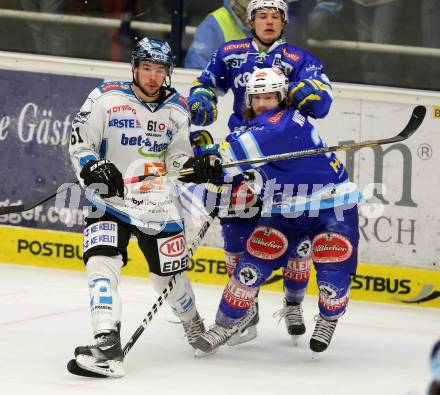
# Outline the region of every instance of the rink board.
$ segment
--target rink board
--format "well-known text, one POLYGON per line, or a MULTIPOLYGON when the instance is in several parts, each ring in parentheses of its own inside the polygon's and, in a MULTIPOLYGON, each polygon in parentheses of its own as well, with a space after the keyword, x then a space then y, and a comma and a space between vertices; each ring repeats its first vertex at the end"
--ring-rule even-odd
MULTIPOLYGON (((440 308, 440 271, 392 266, 387 265, 385 261, 383 264, 359 263, 357 274, 353 279, 350 293, 352 299, 376 302, 423 306, 440 308)), ((82 259, 82 234, 5 226, 0 226, 0 262, 60 269, 79 270, 84 270, 82 259)), ((225 285, 227 281, 226 266, 223 250, 218 248, 200 247, 191 262, 188 272, 190 279, 194 282, 217 285, 225 285)), ((148 268, 135 240, 131 240, 129 246, 129 263, 123 270, 123 274, 139 277, 146 277, 148 273, 148 268)), ((262 288, 268 290, 282 292, 282 280, 281 271, 276 271, 262 288)), ((311 295, 318 295, 314 269, 310 280, 307 293, 311 295)))

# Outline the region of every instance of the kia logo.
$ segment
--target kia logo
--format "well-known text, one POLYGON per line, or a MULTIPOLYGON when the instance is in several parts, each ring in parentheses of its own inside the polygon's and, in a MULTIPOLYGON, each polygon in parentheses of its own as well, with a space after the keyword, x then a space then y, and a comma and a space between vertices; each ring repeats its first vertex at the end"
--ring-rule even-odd
POLYGON ((169 257, 173 257, 180 256, 185 249, 185 239, 183 235, 180 234, 175 236, 168 239, 160 245, 159 249, 162 254, 169 257))

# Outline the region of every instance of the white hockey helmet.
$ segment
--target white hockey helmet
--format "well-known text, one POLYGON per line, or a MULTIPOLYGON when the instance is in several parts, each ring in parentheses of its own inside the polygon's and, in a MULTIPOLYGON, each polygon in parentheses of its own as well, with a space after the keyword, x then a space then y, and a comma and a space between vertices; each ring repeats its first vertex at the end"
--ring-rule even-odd
POLYGON ((257 10, 267 8, 274 8, 280 10, 282 14, 284 22, 288 24, 288 6, 284 0, 251 0, 247 7, 247 13, 248 21, 252 21, 254 16, 254 12, 257 10))
POLYGON ((251 106, 251 95, 264 93, 279 92, 280 102, 286 98, 289 81, 280 68, 262 68, 254 71, 251 75, 246 85, 246 90, 245 99, 246 105, 249 109, 251 106))

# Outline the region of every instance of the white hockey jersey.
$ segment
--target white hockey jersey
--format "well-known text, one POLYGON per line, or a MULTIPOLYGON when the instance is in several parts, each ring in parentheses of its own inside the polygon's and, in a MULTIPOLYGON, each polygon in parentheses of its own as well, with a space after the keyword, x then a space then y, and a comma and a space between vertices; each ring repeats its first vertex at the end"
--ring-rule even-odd
MULTIPOLYGON (((69 152, 78 179, 82 182, 79 174, 83 166, 90 160, 107 159, 114 163, 125 178, 148 174, 160 174, 168 170, 180 169, 183 164, 192 154, 189 138, 190 115, 186 100, 173 89, 165 89, 163 98, 154 104, 142 102, 131 88, 131 82, 116 81, 104 83, 93 90, 86 100, 72 124, 72 133, 69 152)), ((170 231, 177 230, 182 226, 180 204, 174 185, 166 176, 141 182, 125 185, 124 199, 117 197, 103 199, 94 193, 89 199, 98 207, 126 222, 141 227, 170 231)))

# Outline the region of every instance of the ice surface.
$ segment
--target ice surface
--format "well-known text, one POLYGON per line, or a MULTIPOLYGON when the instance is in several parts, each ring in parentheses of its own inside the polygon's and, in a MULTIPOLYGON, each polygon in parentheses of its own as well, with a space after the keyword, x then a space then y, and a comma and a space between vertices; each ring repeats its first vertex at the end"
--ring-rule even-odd
MULTIPOLYGON (((297 348, 292 346, 283 322, 278 325, 272 314, 282 306, 282 294, 264 291, 260 293, 260 312, 259 337, 252 342, 234 347, 223 346, 216 354, 204 359, 195 359, 192 350, 183 337, 183 327, 169 322, 175 319, 169 307, 164 305, 127 356, 125 362, 126 376, 122 379, 91 379, 74 376, 67 372, 66 365, 77 345, 88 344, 92 339, 89 320, 87 279, 85 273, 11 265, 0 265, 0 394, 46 394, 80 394, 217 395, 253 394, 300 395, 389 395, 424 394, 431 378, 428 362, 431 347, 440 335, 440 311, 435 309, 400 306, 351 301, 347 313, 339 322, 330 349, 314 358, 308 347, 308 340, 313 330, 317 306, 316 297, 306 297, 304 304, 307 333, 300 340, 297 348)), ((122 333, 123 344, 129 339, 157 298, 149 280, 125 277, 119 287, 123 302, 122 333)), ((194 284, 198 308, 207 325, 212 325, 222 290, 221 287, 194 284)))

